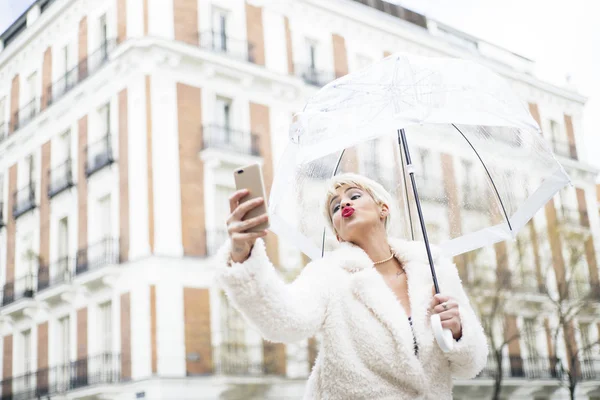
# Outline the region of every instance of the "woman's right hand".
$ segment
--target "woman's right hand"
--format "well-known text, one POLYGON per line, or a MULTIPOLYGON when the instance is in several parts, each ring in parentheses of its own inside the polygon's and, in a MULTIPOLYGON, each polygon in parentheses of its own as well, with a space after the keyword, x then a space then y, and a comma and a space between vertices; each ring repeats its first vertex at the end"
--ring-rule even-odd
POLYGON ((264 203, 264 198, 257 198, 242 204, 239 203, 242 198, 249 194, 248 189, 242 189, 232 194, 229 199, 231 213, 227 221, 227 229, 231 242, 231 261, 238 263, 246 261, 256 240, 267 235, 267 231, 263 230, 258 232, 245 232, 249 229, 268 221, 268 215, 264 214, 244 221, 242 221, 243 217, 250 211, 264 203))

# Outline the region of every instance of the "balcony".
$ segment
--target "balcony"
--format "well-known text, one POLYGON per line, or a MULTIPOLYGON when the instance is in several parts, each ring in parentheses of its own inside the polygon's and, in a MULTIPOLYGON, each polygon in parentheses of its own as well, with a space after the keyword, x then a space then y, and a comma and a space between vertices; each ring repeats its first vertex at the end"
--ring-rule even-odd
POLYGON ((38 272, 38 292, 37 297, 40 297, 47 289, 49 290, 61 285, 70 283, 73 275, 71 266, 74 265, 73 259, 69 257, 63 257, 50 264, 40 265, 38 272))
MULTIPOLYGON (((420 176, 416 177, 417 182, 416 183, 420 200, 441 203, 446 203, 447 199, 443 179, 435 177, 425 177, 420 176)), ((411 187, 408 189, 412 191, 411 187)))
POLYGON ((14 120, 13 131, 17 131, 17 130, 22 128, 32 121, 39 112, 39 99, 34 98, 25 105, 22 108, 15 112, 13 116, 14 120))
POLYGON ((120 263, 119 250, 119 239, 107 237, 98 242, 78 251, 76 257, 75 264, 74 279, 81 283, 95 287, 101 286, 109 283, 110 277, 116 273, 115 268, 120 263))
POLYGON ((585 230, 589 229, 589 218, 587 210, 582 210, 563 208, 559 211, 559 218, 561 223, 563 227, 568 228, 579 230, 585 230))
POLYGON ((48 191, 48 197, 51 198, 70 188, 74 186, 73 180, 72 167, 72 162, 70 158, 69 159, 48 171, 49 178, 48 191))
POLYGON ((577 151, 576 144, 563 141, 558 141, 552 140, 552 149, 556 155, 577 160, 577 151))
POLYGON ((299 77, 306 83, 313 86, 320 87, 324 86, 331 81, 336 79, 335 73, 331 71, 327 71, 317 70, 314 66, 298 64, 294 66, 294 70, 295 74, 299 77))
POLYGON ((114 161, 111 140, 111 135, 108 133, 99 140, 86 147, 87 158, 85 163, 86 175, 88 177, 101 170, 105 167, 111 165, 114 161))
POLYGON ((242 154, 256 156, 260 155, 259 139, 257 135, 248 131, 241 131, 232 129, 226 126, 210 125, 206 125, 202 127, 202 150, 210 149, 212 148, 242 154))
POLYGON ((5 307, 22 299, 29 298, 33 298, 35 291, 36 276, 32 274, 28 274, 15 280, 4 284, 2 292, 2 306, 5 307))
MULTIPOLYGON (((534 357, 524 358, 517 356, 511 356, 503 359, 502 366, 502 376, 506 379, 525 379, 529 380, 538 379, 556 379, 562 376, 562 370, 560 366, 560 360, 549 357, 534 357)), ((494 379, 498 373, 498 368, 494 355, 489 355, 487 364, 477 378, 486 379, 494 379)))
POLYGON ((582 380, 587 381, 596 380, 600 380, 600 358, 585 358, 581 363, 582 380))
POLYGON ((255 63, 254 48, 251 44, 245 41, 234 39, 220 32, 207 31, 199 33, 199 47, 205 50, 225 55, 232 58, 242 61, 246 61, 251 63, 255 63))
POLYGON ((48 105, 53 104, 69 92, 80 83, 90 76, 97 72, 102 66, 106 64, 109 59, 109 55, 116 46, 116 41, 110 40, 102 43, 95 51, 73 68, 67 72, 59 79, 46 88, 47 91, 48 105))
POLYGON ((13 197, 13 216, 15 219, 28 212, 36 208, 35 197, 35 184, 31 181, 27 186, 14 192, 13 197))
POLYGON ((3 380, 0 384, 2 388, 1 400, 24 400, 57 397, 73 390, 94 387, 94 393, 90 393, 91 398, 102 393, 104 385, 109 385, 121 382, 121 358, 119 354, 104 353, 98 356, 85 358, 62 365, 36 371, 3 380))

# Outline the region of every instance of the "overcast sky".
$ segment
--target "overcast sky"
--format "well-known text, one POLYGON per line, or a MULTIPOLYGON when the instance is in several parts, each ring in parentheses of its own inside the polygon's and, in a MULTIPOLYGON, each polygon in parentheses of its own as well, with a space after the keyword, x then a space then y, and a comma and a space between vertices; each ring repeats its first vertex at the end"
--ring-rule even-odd
MULTIPOLYGON (((571 81, 581 93, 590 97, 585 109, 584 126, 589 160, 600 167, 600 29, 597 22, 600 9, 600 2, 592 0, 396 0, 391 0, 447 24, 535 60, 536 64, 536 75, 557 84, 564 84, 567 75, 571 75, 571 81)), ((34 0, 0 0, 0 32, 4 31, 34 0)))

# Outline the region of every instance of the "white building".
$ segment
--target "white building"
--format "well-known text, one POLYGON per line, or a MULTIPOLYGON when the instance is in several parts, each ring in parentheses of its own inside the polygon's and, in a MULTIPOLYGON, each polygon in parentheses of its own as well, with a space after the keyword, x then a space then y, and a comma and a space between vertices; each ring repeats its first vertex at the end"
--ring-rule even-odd
MULTIPOLYGON (((231 170, 236 166, 260 161, 268 182, 286 141, 290 117, 321 84, 371 63, 394 51, 473 58, 504 76, 529 107, 575 182, 534 219, 536 230, 566 222, 574 231, 586 233, 585 262, 576 272, 579 291, 597 290, 600 223, 594 184, 597 172, 576 151, 586 145, 581 120, 585 98, 575 92, 540 81, 533 76, 531 61, 404 9, 378 0, 280 0, 38 0, 0 38, 0 257, 2 300, 0 306, 2 399, 58 398, 71 399, 263 399, 299 399, 316 352, 316 339, 288 346, 264 343, 229 307, 212 282, 214 267, 210 257, 224 239, 224 222, 233 185, 231 170)), ((551 264, 559 282, 568 278, 560 240, 549 240, 548 245, 528 246, 529 270, 517 272, 511 257, 498 257, 499 253, 514 254, 513 243, 495 248, 499 267, 520 276, 511 287, 516 299, 527 297, 504 318, 507 328, 527 332, 505 348, 504 393, 512 398, 565 398, 567 393, 553 376, 550 359, 566 357, 565 340, 555 344, 542 328, 557 323, 542 294, 548 282, 535 274, 544 260, 551 264)), ((433 147, 419 153, 422 163, 433 171, 430 181, 452 179, 462 191, 471 173, 469 163, 452 154, 442 154, 433 147)), ((596 350, 578 355, 582 366, 581 399, 599 399, 600 367, 596 350)), ((600 314, 593 310, 578 317, 570 343, 582 349, 600 337, 600 314)), ((493 364, 477 380, 456 383, 456 398, 482 398, 491 393, 493 364)), ((286 271, 301 269, 303 259, 291 246, 269 239, 271 258, 286 271)), ((449 212, 436 210, 434 183, 426 207, 445 218, 449 212)), ((463 273, 471 270, 466 260, 458 261, 463 273)), ((430 227, 443 233, 445 223, 430 227)))

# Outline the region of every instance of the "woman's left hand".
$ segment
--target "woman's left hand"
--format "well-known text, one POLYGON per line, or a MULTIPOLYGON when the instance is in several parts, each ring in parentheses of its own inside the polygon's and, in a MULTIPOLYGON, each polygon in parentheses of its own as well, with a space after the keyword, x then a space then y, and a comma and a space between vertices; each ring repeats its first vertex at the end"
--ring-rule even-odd
POLYGON ((462 328, 458 303, 449 296, 441 294, 435 294, 430 304, 429 310, 430 314, 439 314, 441 320, 442 328, 451 330, 455 340, 459 340, 462 336, 462 328))

